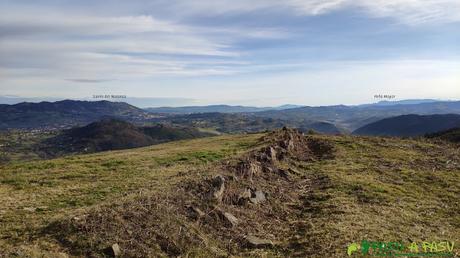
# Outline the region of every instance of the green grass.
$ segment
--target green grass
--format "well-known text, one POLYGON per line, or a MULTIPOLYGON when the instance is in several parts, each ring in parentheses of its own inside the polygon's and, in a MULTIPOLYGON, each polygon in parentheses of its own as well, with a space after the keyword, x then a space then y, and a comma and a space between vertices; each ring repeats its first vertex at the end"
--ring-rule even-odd
POLYGON ((17 248, 19 243, 25 241, 38 230, 47 225, 51 219, 69 214, 75 210, 118 198, 132 192, 145 188, 161 191, 172 186, 178 179, 176 175, 194 169, 207 166, 209 162, 216 161, 230 155, 236 155, 255 143, 260 135, 247 135, 245 136, 223 136, 176 142, 129 150, 105 152, 96 154, 72 156, 53 160, 16 163, 0 166, 0 231, 0 247, 4 250, 12 250, 17 248))
MULTIPOLYGON (((455 241, 457 256, 460 245, 460 155, 458 148, 424 141, 389 138, 314 135, 313 137, 331 141, 336 147, 335 158, 313 162, 299 162, 280 165, 295 169, 299 173, 293 181, 234 181, 235 186, 258 186, 271 194, 267 204, 243 208, 227 205, 220 207, 231 212, 243 221, 243 225, 231 230, 187 220, 181 213, 184 203, 198 202, 197 196, 178 194, 178 185, 200 182, 219 171, 220 161, 240 155, 244 152, 257 146, 258 134, 223 136, 176 142, 143 148, 74 156, 52 160, 16 163, 0 167, 0 250, 25 256, 37 256, 69 250, 54 238, 39 233, 52 224, 69 222, 75 216, 86 214, 95 218, 100 214, 110 221, 97 232, 75 231, 61 233, 78 239, 72 247, 81 250, 103 246, 120 240, 126 233, 123 227, 139 226, 138 232, 157 234, 151 239, 143 239, 145 246, 156 246, 150 241, 160 241, 164 236, 191 257, 225 256, 230 255, 259 257, 286 256, 315 257, 345 257, 347 244, 363 240, 386 241, 455 241), (250 250, 237 248, 240 235, 254 233, 274 240, 279 244, 273 249, 250 250), (141 228, 137 223, 143 218, 149 218, 141 228)), ((151 252, 163 252, 160 248, 151 252)))
POLYGON ((389 241, 396 240, 437 241, 445 239, 458 243, 460 239, 460 209, 458 201, 460 194, 460 167, 459 150, 427 142, 410 140, 378 138, 334 137, 338 151, 338 155, 336 159, 308 167, 308 171, 327 175, 331 180, 333 187, 329 188, 328 192, 331 197, 324 206, 332 205, 337 206, 340 215, 319 219, 318 223, 326 226, 319 229, 317 234, 323 239, 335 242, 332 246, 337 246, 336 254, 339 258, 347 243, 358 242, 364 239, 379 241, 389 241), (449 159, 457 165, 453 166, 447 166, 449 159), (335 235, 340 237, 333 240, 335 235))
POLYGON ((21 162, 29 160, 37 160, 41 159, 40 154, 35 148, 35 144, 43 140, 51 137, 57 134, 53 131, 37 133, 15 130, 7 131, 0 132, 0 165, 8 163, 17 162, 21 162))

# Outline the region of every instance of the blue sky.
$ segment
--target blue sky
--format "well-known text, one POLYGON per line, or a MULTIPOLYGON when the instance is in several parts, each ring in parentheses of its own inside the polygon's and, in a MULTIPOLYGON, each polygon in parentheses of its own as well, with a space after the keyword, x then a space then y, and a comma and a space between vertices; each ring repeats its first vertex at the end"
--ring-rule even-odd
POLYGON ((289 103, 308 105, 353 104, 375 102, 374 94, 389 94, 401 99, 429 98, 446 99, 460 99, 460 0, 331 0, 142 0, 134 1, 116 0, 50 0, 20 1, 0 0, 0 95, 12 95, 28 97, 88 98, 96 94, 118 94, 136 97, 175 99, 169 105, 192 104, 215 104, 220 103, 265 106, 289 103))

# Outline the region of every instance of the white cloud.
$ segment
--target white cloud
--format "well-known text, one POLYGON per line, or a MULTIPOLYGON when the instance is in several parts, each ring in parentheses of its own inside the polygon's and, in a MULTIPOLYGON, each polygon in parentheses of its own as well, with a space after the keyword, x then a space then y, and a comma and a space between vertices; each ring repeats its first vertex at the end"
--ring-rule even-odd
POLYGON ((320 15, 348 8, 364 12, 366 15, 377 18, 392 18, 402 23, 410 25, 429 23, 439 23, 460 22, 460 1, 456 0, 286 0, 282 1, 274 0, 254 0, 250 1, 242 0, 203 0, 197 1, 179 0, 170 4, 174 6, 176 11, 183 14, 200 15, 218 15, 230 13, 237 13, 261 11, 269 9, 286 10, 296 13, 298 15, 320 15))
POLYGON ((288 0, 284 3, 293 7, 298 10, 299 13, 309 15, 318 15, 326 13, 341 8, 346 5, 350 2, 346 0, 326 0, 328 1, 320 0, 288 0))
MULTIPOLYGON (((231 67, 238 64, 225 63, 224 57, 236 57, 240 53, 230 50, 226 41, 213 36, 220 31, 207 31, 203 28, 196 28, 156 19, 150 16, 115 16, 101 17, 71 14, 38 13, 15 13, 11 12, 0 16, 0 67, 3 79, 21 76, 32 81, 39 77, 45 77, 76 82, 89 82, 115 80, 124 80, 135 77, 146 77, 158 75, 194 76, 201 75, 228 74, 233 72, 231 67), (186 58, 182 56, 194 56, 200 58, 186 58), (206 66, 203 62, 210 58, 206 66), (217 64, 212 61, 216 58, 217 64)), ((227 30, 226 34, 235 34, 240 32, 227 30)))
POLYGON ((230 74, 235 72, 234 66, 239 66, 233 59, 243 54, 231 48, 234 41, 246 38, 272 39, 286 37, 287 33, 276 28, 251 28, 221 27, 217 28, 192 26, 155 18, 149 15, 99 16, 78 13, 67 9, 52 12, 44 8, 33 11, 29 9, 21 12, 14 8, 8 11, 0 11, 0 66, 12 76, 11 69, 26 76, 44 75, 59 79, 69 78, 73 74, 80 76, 77 80, 102 81, 116 77, 117 79, 135 76, 171 75, 188 76, 223 74, 230 74))
POLYGON ((376 17, 392 17, 397 19, 403 23, 411 25, 425 24, 428 23, 439 23, 460 22, 460 1, 456 0, 373 0, 371 1, 361 0, 356 4, 363 7, 373 16, 376 17))
POLYGON ((0 16, 0 29, 5 30, 7 29, 18 34, 22 33, 28 35, 54 33, 83 35, 106 35, 124 33, 164 32, 182 32, 187 29, 175 24, 155 19, 150 16, 133 16, 111 17, 100 17, 80 15, 70 15, 51 13, 5 13, 0 16))
MULTIPOLYGON (((390 85, 422 85, 425 93, 435 94, 437 89, 430 88, 429 83, 443 85, 445 94, 454 94, 459 81, 452 69, 458 67, 458 63, 451 64, 435 61, 410 65, 373 63, 359 65, 348 62, 340 69, 329 63, 316 62, 302 66, 303 58, 308 54, 304 48, 298 58, 292 54, 290 43, 278 42, 276 46, 253 40, 292 39, 292 45, 302 43, 293 39, 296 33, 308 33, 308 28, 304 31, 290 31, 290 24, 281 22, 279 27, 272 24, 286 16, 317 16, 350 9, 369 17, 391 19, 402 24, 416 26, 460 22, 460 0, 232 0, 189 0, 161 1, 150 0, 128 1, 120 0, 126 5, 138 5, 138 9, 116 10, 116 4, 108 5, 108 10, 91 10, 91 1, 82 1, 90 5, 75 11, 71 6, 62 5, 52 9, 45 5, 37 10, 0 6, 0 65, 1 91, 8 90, 14 93, 16 84, 24 90, 31 85, 54 85, 55 90, 64 85, 86 84, 113 85, 131 85, 133 81, 146 80, 145 84, 154 84, 155 79, 163 76, 192 78, 198 76, 243 74, 248 77, 254 75, 257 79, 234 84, 223 82, 233 76, 219 78, 218 82, 211 80, 209 88, 203 89, 198 85, 190 86, 193 90, 180 91, 176 88, 164 94, 209 94, 209 98, 219 99, 219 95, 236 99, 243 95, 272 97, 281 85, 286 85, 284 98, 306 98, 311 93, 303 93, 301 87, 307 88, 306 82, 322 90, 328 88, 336 91, 345 81, 350 89, 367 89, 372 82, 377 82, 380 88, 390 85), (284 76, 283 71, 322 66, 327 67, 315 68, 312 73, 307 69, 301 73, 284 76), (203 24, 216 16, 222 20, 216 19, 216 24, 203 24), (436 76, 445 67, 450 73, 436 76), (257 19, 251 20, 253 13, 262 14, 257 19), (220 87, 225 93, 213 91, 213 87, 220 87), (411 70, 418 75, 408 79, 411 70), (429 77, 422 81, 418 78, 425 74, 429 77), (260 17, 267 17, 268 21, 260 21, 260 17), (281 15, 272 19, 271 14, 281 15), (279 52, 271 56, 271 50, 279 52), (398 76, 398 71, 403 73, 404 77, 398 76)), ((327 35, 312 35, 312 41, 317 37, 326 39, 334 47, 324 46, 324 54, 331 49, 342 49, 341 43, 333 42, 334 32, 327 35)), ((313 98, 324 102, 328 96, 320 91, 313 98)), ((322 49, 323 45, 313 46, 311 42, 305 42, 307 48, 322 49)), ((138 91, 149 92, 145 88, 138 91)), ((350 49, 357 52, 362 49, 350 49)), ((369 35, 359 35, 363 38, 369 35)))
POLYGON ((457 70, 460 66, 460 61, 428 60, 389 60, 385 61, 337 61, 333 62, 305 63, 303 68, 291 72, 267 74, 262 77, 239 79, 209 83, 205 81, 191 81, 190 85, 200 88, 188 97, 210 99, 215 103, 249 104, 264 106, 271 106, 289 103, 309 105, 361 104, 375 101, 373 97, 376 94, 394 94, 399 99, 435 98, 440 99, 460 99, 460 75, 457 70), (226 90, 226 94, 209 90, 215 87, 226 90))

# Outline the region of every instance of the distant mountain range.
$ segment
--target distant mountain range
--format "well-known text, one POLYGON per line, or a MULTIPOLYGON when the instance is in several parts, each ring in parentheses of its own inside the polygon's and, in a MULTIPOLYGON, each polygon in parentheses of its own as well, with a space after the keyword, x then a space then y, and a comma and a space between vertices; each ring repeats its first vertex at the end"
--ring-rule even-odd
POLYGON ((83 101, 65 100, 56 102, 22 103, 11 105, 0 105, 0 129, 29 129, 42 128, 59 129, 85 125, 107 117, 120 119, 139 124, 145 124, 158 122, 171 124, 175 126, 191 126, 210 129, 228 133, 247 132, 274 129, 284 126, 290 126, 305 130, 311 129, 325 133, 331 133, 352 132, 359 128, 386 118, 411 114, 425 115, 442 114, 460 114, 460 101, 408 100, 388 103, 382 102, 367 105, 351 106, 344 105, 311 107, 307 106, 301 107, 290 105, 263 108, 255 107, 220 105, 206 106, 193 106, 173 108, 151 108, 147 111, 122 102, 96 101, 83 101))
MULTIPOLYGON (((216 112, 223 113, 250 113, 266 111, 281 110, 294 109, 303 107, 308 108, 308 106, 287 104, 275 107, 262 107, 242 106, 220 105, 194 106, 170 107, 159 107, 145 108, 145 110, 152 113, 173 114, 182 114, 205 113, 212 113, 216 112)), ((431 99, 414 99, 412 100, 388 101, 382 101, 375 103, 358 105, 356 106, 347 106, 350 107, 355 107, 362 108, 387 106, 406 105, 411 105, 427 103, 442 102, 442 101, 431 99)), ((333 106, 325 106, 328 107, 335 107, 333 106)))
POLYGON ((61 128, 70 127, 76 125, 84 125, 95 121, 105 117, 109 117, 118 118, 130 121, 142 121, 152 117, 152 115, 143 110, 128 104, 120 102, 98 101, 85 101, 63 100, 64 101, 50 102, 30 103, 26 102, 13 105, 0 105, 0 129, 16 128, 16 129, 39 128, 61 128))
POLYGON ((283 110, 273 110, 254 113, 255 116, 267 118, 280 119, 291 121, 321 121, 334 124, 339 128, 343 128, 348 131, 353 131, 363 126, 385 118, 409 114, 429 115, 436 114, 460 114, 460 101, 440 101, 436 102, 430 102, 414 104, 381 105, 377 104, 364 106, 349 106, 341 105, 335 106, 305 107, 283 110))
POLYGON ((442 100, 428 99, 409 99, 409 100, 389 101, 384 100, 376 103, 369 104, 365 104, 359 105, 360 107, 373 106, 384 106, 401 105, 405 105, 420 104, 425 103, 442 102, 442 100))
POLYGON ((405 115, 388 118, 366 125, 354 131, 353 134, 358 135, 381 136, 403 136, 407 137, 412 136, 422 136, 426 134, 442 131, 456 127, 460 127, 460 115, 452 114, 446 114, 442 115, 405 115))
POLYGON ((286 104, 288 105, 284 105, 276 107, 258 107, 242 106, 220 105, 196 106, 172 107, 168 107, 146 108, 145 110, 152 113, 173 114, 182 114, 205 113, 216 113, 214 112, 223 113, 245 113, 258 112, 272 110, 282 110, 301 107, 302 106, 296 105, 286 104))
MULTIPOLYGON (((119 102, 124 102, 134 106, 143 108, 150 107, 154 107, 171 105, 176 106, 182 106, 191 105, 197 101, 193 99, 183 98, 171 98, 139 97, 133 97, 125 96, 122 98, 96 99, 90 97, 84 98, 77 98, 71 100, 82 101, 86 101, 105 100, 119 102)), ((42 102, 53 102, 62 100, 62 98, 50 97, 26 97, 6 95, 0 95, 0 104, 9 104, 11 105, 20 103, 25 102, 37 103, 42 102)))

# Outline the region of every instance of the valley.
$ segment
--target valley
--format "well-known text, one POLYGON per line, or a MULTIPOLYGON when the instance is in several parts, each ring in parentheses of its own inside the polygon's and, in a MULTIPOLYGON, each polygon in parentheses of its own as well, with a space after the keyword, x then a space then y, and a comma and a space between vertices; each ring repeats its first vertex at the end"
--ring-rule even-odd
POLYGON ((253 0, 79 0, 0 0, 0 258, 279 258, 460 257, 460 0, 253 0))

